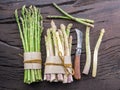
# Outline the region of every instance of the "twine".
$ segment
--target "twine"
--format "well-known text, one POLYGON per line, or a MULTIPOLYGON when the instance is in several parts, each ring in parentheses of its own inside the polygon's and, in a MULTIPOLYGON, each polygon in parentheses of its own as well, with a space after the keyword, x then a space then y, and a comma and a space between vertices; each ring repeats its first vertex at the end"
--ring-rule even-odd
POLYGON ((58 53, 58 54, 62 63, 61 64, 55 63, 45 63, 45 67, 46 65, 50 65, 63 66, 64 68, 64 72, 65 70, 66 75, 70 75, 70 74, 74 75, 74 69, 72 68, 72 64, 65 64, 64 61, 64 57, 63 57, 61 52, 58 53), (72 72, 71 72, 67 69, 70 68, 72 72))

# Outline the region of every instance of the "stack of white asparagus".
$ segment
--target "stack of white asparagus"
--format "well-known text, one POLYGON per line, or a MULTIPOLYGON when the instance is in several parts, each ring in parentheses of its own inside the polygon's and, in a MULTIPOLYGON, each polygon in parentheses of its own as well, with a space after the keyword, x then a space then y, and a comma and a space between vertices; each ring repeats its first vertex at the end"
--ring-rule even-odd
MULTIPOLYGON (((64 24, 60 24, 60 29, 57 29, 56 25, 55 25, 54 21, 51 21, 51 28, 48 28, 47 31, 47 35, 45 37, 46 51, 47 55, 46 62, 47 64, 47 61, 54 58, 55 59, 54 57, 60 57, 61 54, 62 57, 68 56, 69 58, 68 62, 71 62, 71 54, 72 40, 72 36, 70 34, 70 30, 72 26, 72 24, 68 24, 66 27, 64 24)), ((54 61, 52 62, 54 63, 47 65, 46 63, 45 66, 44 80, 52 82, 58 82, 69 83, 73 82, 73 80, 72 73, 67 74, 65 73, 67 72, 63 73, 62 72, 58 70, 56 74, 56 71, 54 74, 54 69, 58 67, 62 67, 65 72, 65 68, 64 66, 66 65, 61 66, 63 65, 60 66, 55 64, 57 61, 58 60, 54 61), (46 72, 47 66, 51 66, 53 68, 47 68, 52 71, 49 72, 53 71, 51 72, 53 73, 46 72)), ((68 63, 71 64, 71 67, 69 68, 67 68, 69 72, 72 72, 72 67, 72 63, 68 63)), ((59 60, 62 60, 60 58, 59 58, 59 60)), ((62 61, 60 61, 58 61, 60 62, 62 61)))

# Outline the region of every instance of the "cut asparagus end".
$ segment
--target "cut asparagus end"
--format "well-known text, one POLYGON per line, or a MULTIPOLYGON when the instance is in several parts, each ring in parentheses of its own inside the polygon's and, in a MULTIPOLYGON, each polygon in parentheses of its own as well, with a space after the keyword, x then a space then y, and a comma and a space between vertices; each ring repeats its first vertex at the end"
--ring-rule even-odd
POLYGON ((50 82, 52 82, 56 80, 56 75, 55 74, 51 74, 51 77, 50 82))
POLYGON ((57 77, 58 81, 62 81, 63 83, 63 74, 57 74, 57 77))

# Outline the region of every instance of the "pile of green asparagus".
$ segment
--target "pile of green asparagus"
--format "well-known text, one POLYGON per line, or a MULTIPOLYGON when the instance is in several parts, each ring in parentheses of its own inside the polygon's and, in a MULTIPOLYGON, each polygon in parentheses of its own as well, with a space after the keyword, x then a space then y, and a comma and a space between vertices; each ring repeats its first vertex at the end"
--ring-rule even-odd
MULTIPOLYGON (((41 35, 43 30, 42 23, 42 17, 40 13, 40 10, 34 6, 30 6, 29 8, 26 8, 25 4, 22 8, 20 15, 18 15, 18 11, 16 8, 15 13, 15 15, 19 30, 21 39, 22 39, 23 49, 24 49, 24 53, 31 52, 40 52, 41 48, 40 45, 41 47, 41 35)), ((29 84, 33 82, 37 82, 41 80, 42 80, 41 71, 41 69, 25 69, 24 72, 24 83, 25 83, 29 84)))

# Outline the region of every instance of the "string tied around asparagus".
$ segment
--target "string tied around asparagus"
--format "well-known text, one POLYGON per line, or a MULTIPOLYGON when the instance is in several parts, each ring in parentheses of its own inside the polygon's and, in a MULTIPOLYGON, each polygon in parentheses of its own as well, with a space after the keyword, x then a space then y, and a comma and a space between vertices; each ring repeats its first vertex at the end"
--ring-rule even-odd
POLYGON ((63 66, 64 68, 65 74, 67 75, 71 75, 69 74, 74 75, 74 69, 72 68, 72 64, 65 64, 64 61, 64 55, 63 57, 61 52, 58 53, 58 54, 61 61, 61 63, 45 63, 45 65, 50 65, 63 66), (68 70, 68 68, 70 69, 72 70, 68 70))
POLYGON ((25 63, 37 63, 41 64, 42 62, 42 60, 38 59, 34 59, 32 60, 26 60, 22 62, 25 63))
MULTIPOLYGON (((42 62, 42 60, 40 59, 35 59, 31 60, 24 60, 23 63, 37 63, 41 64, 42 62)), ((22 57, 24 56, 21 54, 17 54, 22 57)))
POLYGON ((65 72, 68 76, 70 74, 74 75, 74 69, 72 68, 72 64, 65 64, 64 61, 64 57, 63 57, 61 52, 58 53, 58 54, 62 63, 62 65, 64 68, 65 72), (70 68, 72 72, 71 72, 67 69, 70 68))

